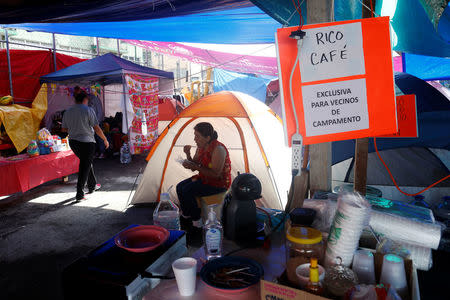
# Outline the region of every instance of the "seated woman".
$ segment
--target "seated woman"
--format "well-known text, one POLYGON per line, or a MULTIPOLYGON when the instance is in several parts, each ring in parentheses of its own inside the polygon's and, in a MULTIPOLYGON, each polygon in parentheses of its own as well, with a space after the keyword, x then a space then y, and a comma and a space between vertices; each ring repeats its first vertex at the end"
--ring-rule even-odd
POLYGON ((202 227, 201 210, 197 205, 196 197, 208 196, 225 192, 231 186, 231 164, 228 151, 224 145, 217 140, 218 136, 212 125, 206 122, 198 123, 194 128, 194 140, 197 145, 197 150, 193 158, 191 156, 191 145, 184 146, 184 151, 187 157, 183 164, 184 167, 193 171, 199 171, 198 175, 194 176, 179 183, 176 188, 182 212, 182 222, 188 222, 193 221, 194 227, 202 227))

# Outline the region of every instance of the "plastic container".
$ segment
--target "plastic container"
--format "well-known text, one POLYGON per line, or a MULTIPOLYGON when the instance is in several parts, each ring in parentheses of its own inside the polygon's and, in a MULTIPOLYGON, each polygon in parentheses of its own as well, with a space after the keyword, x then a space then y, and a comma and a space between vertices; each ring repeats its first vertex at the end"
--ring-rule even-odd
POLYGON ((120 151, 120 161, 122 164, 126 164, 130 163, 132 159, 131 160, 131 155, 128 143, 124 143, 121 148, 120 151))
POLYGON ((218 220, 214 209, 216 205, 209 205, 210 210, 208 214, 208 219, 204 227, 204 232, 205 252, 207 260, 218 258, 222 256, 223 229, 221 224, 218 220))
POLYGON ((299 281, 296 272, 297 267, 303 264, 309 263, 311 258, 317 258, 320 264, 323 258, 324 248, 322 238, 322 233, 318 230, 309 227, 293 226, 286 231, 286 269, 288 280, 293 284, 299 285, 299 281))
POLYGON ((153 220, 154 224, 165 228, 168 230, 180 230, 180 226, 179 211, 178 207, 172 202, 168 193, 162 193, 160 197, 160 201, 157 206, 153 214, 153 220))

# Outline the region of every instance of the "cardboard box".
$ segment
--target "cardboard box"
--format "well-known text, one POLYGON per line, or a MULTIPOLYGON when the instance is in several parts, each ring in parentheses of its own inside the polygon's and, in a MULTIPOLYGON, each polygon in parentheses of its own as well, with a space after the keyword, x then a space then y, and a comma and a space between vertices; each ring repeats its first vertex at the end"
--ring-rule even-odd
MULTIPOLYGON (((297 289, 289 284, 286 279, 285 272, 279 277, 279 284, 263 280, 261 280, 261 300, 317 300, 332 299, 311 294, 305 291, 297 289)), ((413 264, 411 260, 405 260, 405 269, 409 292, 409 298, 404 300, 411 300, 413 295, 415 294, 413 290, 414 288, 413 271, 414 273, 413 264)), ((383 255, 376 253, 374 262, 375 262, 375 274, 378 283, 381 275, 381 271, 383 259, 383 255)))

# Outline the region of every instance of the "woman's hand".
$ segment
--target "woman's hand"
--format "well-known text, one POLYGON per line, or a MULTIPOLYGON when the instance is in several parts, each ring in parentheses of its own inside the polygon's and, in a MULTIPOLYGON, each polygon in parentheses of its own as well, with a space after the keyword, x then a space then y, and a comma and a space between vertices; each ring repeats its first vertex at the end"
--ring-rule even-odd
POLYGON ((191 152, 191 145, 185 145, 183 149, 184 153, 189 156, 190 156, 191 152))
POLYGON ((193 171, 199 170, 198 169, 198 165, 196 163, 186 160, 185 160, 182 165, 187 169, 189 169, 193 171))

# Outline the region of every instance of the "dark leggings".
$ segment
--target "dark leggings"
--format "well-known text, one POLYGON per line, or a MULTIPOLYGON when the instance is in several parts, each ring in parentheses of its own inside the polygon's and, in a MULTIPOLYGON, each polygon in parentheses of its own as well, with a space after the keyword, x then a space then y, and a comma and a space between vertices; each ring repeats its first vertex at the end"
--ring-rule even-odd
POLYGON ((208 196, 217 194, 225 192, 226 190, 225 188, 221 188, 215 187, 208 185, 202 183, 200 179, 193 181, 191 177, 179 183, 176 188, 177 193, 179 201, 183 215, 190 218, 195 221, 200 219, 201 215, 201 210, 198 206, 196 199, 196 197, 208 196))
POLYGON ((80 161, 79 166, 77 186, 77 190, 76 199, 79 200, 84 197, 84 188, 87 182, 88 189, 91 191, 95 189, 96 184, 96 180, 92 164, 94 158, 96 145, 95 143, 90 143, 80 142, 76 140, 69 140, 69 144, 72 150, 79 159, 80 161))

